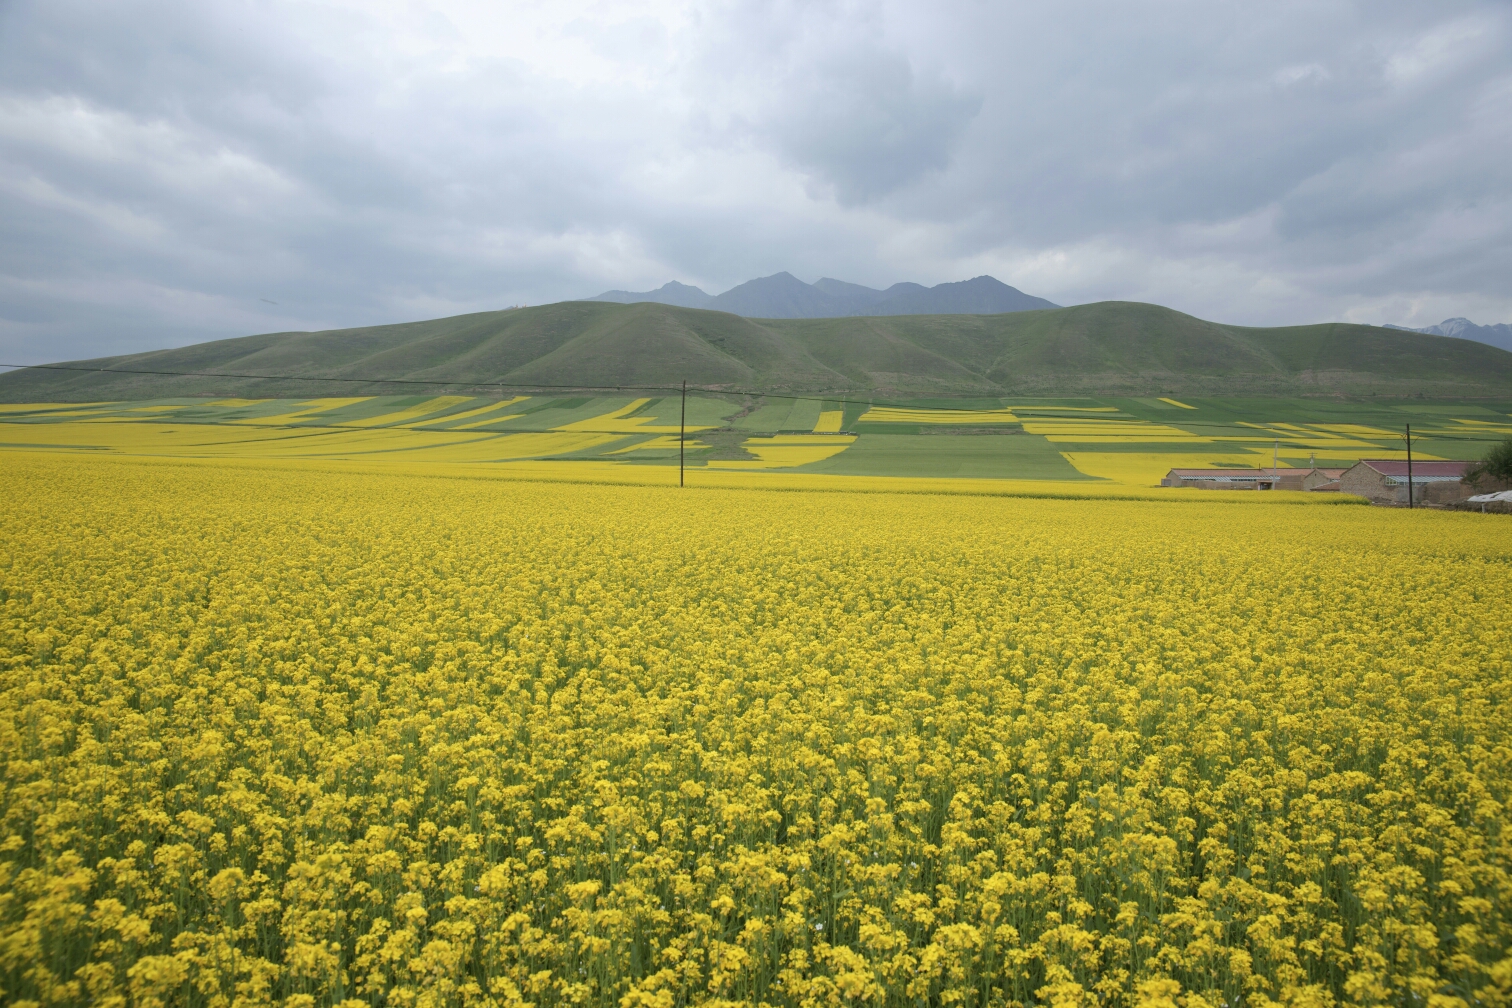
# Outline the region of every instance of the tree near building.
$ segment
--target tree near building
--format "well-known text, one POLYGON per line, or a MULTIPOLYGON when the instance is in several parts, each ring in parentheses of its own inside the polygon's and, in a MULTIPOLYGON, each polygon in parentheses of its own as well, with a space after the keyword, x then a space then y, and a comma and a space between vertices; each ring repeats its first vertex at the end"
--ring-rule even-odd
POLYGON ((1466 472, 1465 481, 1478 486, 1482 481, 1508 484, 1512 484, 1512 438, 1508 438, 1490 448, 1484 457, 1466 472))

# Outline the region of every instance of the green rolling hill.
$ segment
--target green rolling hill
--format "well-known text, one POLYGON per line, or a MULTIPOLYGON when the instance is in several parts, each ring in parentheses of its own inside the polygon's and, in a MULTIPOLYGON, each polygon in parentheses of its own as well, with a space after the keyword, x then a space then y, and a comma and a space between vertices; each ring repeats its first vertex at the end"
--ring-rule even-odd
POLYGON ((947 396, 1044 394, 1504 396, 1512 389, 1512 353, 1469 340, 1359 325, 1330 324, 1277 328, 1246 328, 1209 322, 1152 304, 1113 302, 995 315, 917 315, 820 319, 750 319, 726 313, 651 303, 567 302, 410 323, 311 333, 274 333, 68 364, 89 371, 23 369, 0 374, 0 402, 30 402, 138 399, 209 394, 224 396, 367 395, 405 391, 378 379, 435 382, 463 393, 498 384, 538 387, 692 386, 773 391, 906 393, 947 396), (98 369, 283 376, 279 379, 125 374, 98 369))

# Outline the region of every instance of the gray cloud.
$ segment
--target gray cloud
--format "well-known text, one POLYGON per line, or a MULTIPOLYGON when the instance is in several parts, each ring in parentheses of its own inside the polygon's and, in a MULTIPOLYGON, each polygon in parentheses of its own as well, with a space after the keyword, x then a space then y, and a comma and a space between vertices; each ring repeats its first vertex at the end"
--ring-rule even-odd
POLYGON ((356 325, 558 299, 679 279, 715 290, 781 269, 884 285, 905 278, 931 284, 986 272, 1058 303, 1133 297, 1232 322, 1274 324, 1338 318, 1423 325, 1457 314, 1488 323, 1512 319, 1512 14, 1504 3, 1312 2, 1257 6, 1079 0, 1057 5, 758 2, 504 5, 438 0, 432 4, 23 0, 0 6, 0 341, 5 359, 26 362, 134 350, 261 331, 356 325))
POLYGON ((956 142, 980 107, 981 98, 964 94, 940 79, 919 78, 900 54, 866 55, 832 60, 790 93, 803 100, 772 114, 762 131, 790 160, 833 186, 836 198, 844 207, 870 202, 947 165, 956 142))

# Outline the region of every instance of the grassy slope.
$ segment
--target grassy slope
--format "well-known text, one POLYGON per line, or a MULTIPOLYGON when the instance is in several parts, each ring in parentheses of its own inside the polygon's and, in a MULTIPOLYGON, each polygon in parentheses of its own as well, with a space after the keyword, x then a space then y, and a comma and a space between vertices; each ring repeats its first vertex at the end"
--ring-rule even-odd
MULTIPOLYGON (((1098 392, 1135 395, 1306 395, 1332 392, 1449 395, 1505 395, 1512 387, 1512 353, 1470 341, 1343 324, 1261 329, 1217 325, 1154 305, 1114 302, 1009 314, 765 320, 663 305, 569 302, 541 307, 331 332, 270 334, 80 363, 92 367, 446 381, 467 392, 490 384, 616 386, 689 384, 817 391, 860 390, 968 395, 1098 392)), ((131 399, 200 394, 263 396, 390 394, 412 390, 403 386, 171 377, 21 370, 0 376, 0 402, 131 399)))

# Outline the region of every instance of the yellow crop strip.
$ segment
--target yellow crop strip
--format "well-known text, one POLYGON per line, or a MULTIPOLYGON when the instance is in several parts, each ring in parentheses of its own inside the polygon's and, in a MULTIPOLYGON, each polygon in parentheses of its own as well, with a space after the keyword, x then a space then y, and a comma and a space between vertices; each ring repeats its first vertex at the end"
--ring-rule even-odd
POLYGON ((588 451, 622 440, 622 435, 582 432, 531 432, 490 435, 477 431, 468 440, 435 446, 417 446, 414 456, 417 462, 428 464, 452 462, 459 463, 495 463, 588 451))
POLYGON ((1044 435, 1051 443, 1174 443, 1211 441, 1210 437, 1186 431, 1170 425, 1139 421, 1102 420, 1093 418, 1024 420, 1025 433, 1044 435))
POLYGON ((236 445, 235 452, 256 457, 261 445, 286 439, 306 438, 314 434, 326 437, 326 432, 306 429, 252 429, 228 425, 185 425, 127 422, 101 423, 89 420, 76 420, 54 424, 0 424, 0 447, 20 445, 63 448, 74 446, 137 455, 193 456, 205 454, 204 449, 224 445, 236 445))
POLYGON ((623 439, 621 435, 569 432, 494 434, 486 432, 428 431, 389 428, 354 430, 338 427, 255 429, 231 425, 120 423, 101 424, 85 421, 41 425, 0 424, 0 449, 7 446, 89 452, 106 451, 128 455, 198 458, 328 459, 405 459, 411 463, 494 462, 584 451, 623 439))
POLYGON ((302 422, 318 415, 366 401, 371 397, 350 397, 348 398, 326 398, 310 400, 302 403, 292 411, 276 416, 248 418, 229 421, 232 423, 251 426, 278 426, 302 422))
POLYGON ((1482 419, 1466 419, 1456 418, 1453 422, 1462 426, 1453 430, 1473 430, 1480 432, 1492 433, 1512 436, 1512 424, 1482 419))
MULTIPOLYGON (((1271 454, 1254 449, 1215 447, 1204 454, 1167 452, 1062 452, 1063 457, 1082 474, 1131 486, 1155 486, 1173 468, 1233 468, 1270 468, 1271 454)), ((1288 464, 1282 459, 1281 468, 1289 468, 1288 464)))
POLYGON ((844 410, 822 411, 813 429, 813 433, 835 433, 841 430, 843 422, 844 410))
MULTIPOLYGON (((350 430, 338 427, 304 431, 307 436, 286 438, 258 443, 256 454, 261 457, 349 457, 372 454, 415 453, 428 456, 436 450, 471 442, 489 436, 484 434, 463 434, 402 430, 350 430)), ((246 453, 245 445, 234 443, 212 454, 238 457, 246 453)))
POLYGON ((113 418, 120 417, 124 408, 118 405, 110 405, 102 408, 60 409, 55 408, 38 415, 44 415, 48 418, 67 417, 96 417, 103 416, 113 418))
MULTIPOLYGON (((650 398, 641 398, 615 410, 595 417, 568 423, 552 429, 560 431, 609 432, 627 434, 649 433, 654 434, 677 434, 681 428, 677 425, 654 425, 655 416, 631 417, 627 416, 650 402, 650 398)), ((710 429, 707 425, 700 426, 688 425, 685 430, 690 431, 710 429)))
MULTIPOLYGON (((642 450, 661 450, 678 449, 680 441, 676 435, 654 437, 642 442, 604 453, 608 455, 624 454, 642 450)), ((709 445, 690 439, 684 443, 688 449, 709 447, 709 445)))
POLYGON ((862 422, 924 424, 972 424, 1017 423, 1018 419, 1010 409, 986 410, 914 409, 899 407, 875 406, 870 408, 858 419, 862 422))
POLYGON ((116 401, 77 403, 34 403, 0 404, 0 413, 40 413, 53 414, 60 410, 117 405, 116 401))
POLYGON ((855 435, 798 434, 746 439, 742 447, 758 457, 753 460, 710 460, 705 464, 712 469, 738 469, 791 468, 818 462, 838 454, 855 442, 855 435))
POLYGON ((516 396, 507 400, 503 400, 464 412, 451 415, 426 424, 428 426, 434 423, 448 423, 451 430, 474 428, 515 418, 519 415, 497 416, 467 424, 454 424, 459 420, 474 418, 504 409, 529 399, 529 396, 516 396))
POLYGON ((1173 493, 1168 502, 814 492, 804 486, 886 486, 767 473, 700 472, 708 487, 604 485, 615 474, 674 481, 675 471, 594 463, 509 463, 523 478, 492 479, 456 469, 308 461, 210 462, 8 452, 0 534, 0 975, 6 1004, 591 1008, 1157 1006, 1500 1005, 1512 939, 1512 866, 1505 848, 1512 730, 1512 581, 1492 575, 1512 558, 1512 525, 1488 516, 1281 503, 1300 495, 1173 493))
POLYGON ((1386 438, 1397 438, 1403 436, 1403 431, 1386 430, 1365 425, 1355 424, 1315 424, 1311 426, 1317 429, 1333 433, 1351 435, 1357 437, 1386 438))
POLYGON ((467 402, 474 397, 466 396, 441 396, 386 414, 367 418, 340 422, 340 426, 348 428, 363 428, 410 424, 428 415, 446 410, 467 402))
POLYGON ((467 430, 476 429, 502 423, 519 418, 525 414, 505 414, 481 420, 449 427, 450 430, 467 430))
POLYGON ((1196 409, 1196 407, 1183 403, 1171 398, 1161 397, 1160 396, 1159 401, 1164 402, 1170 405, 1185 409, 1196 409))

